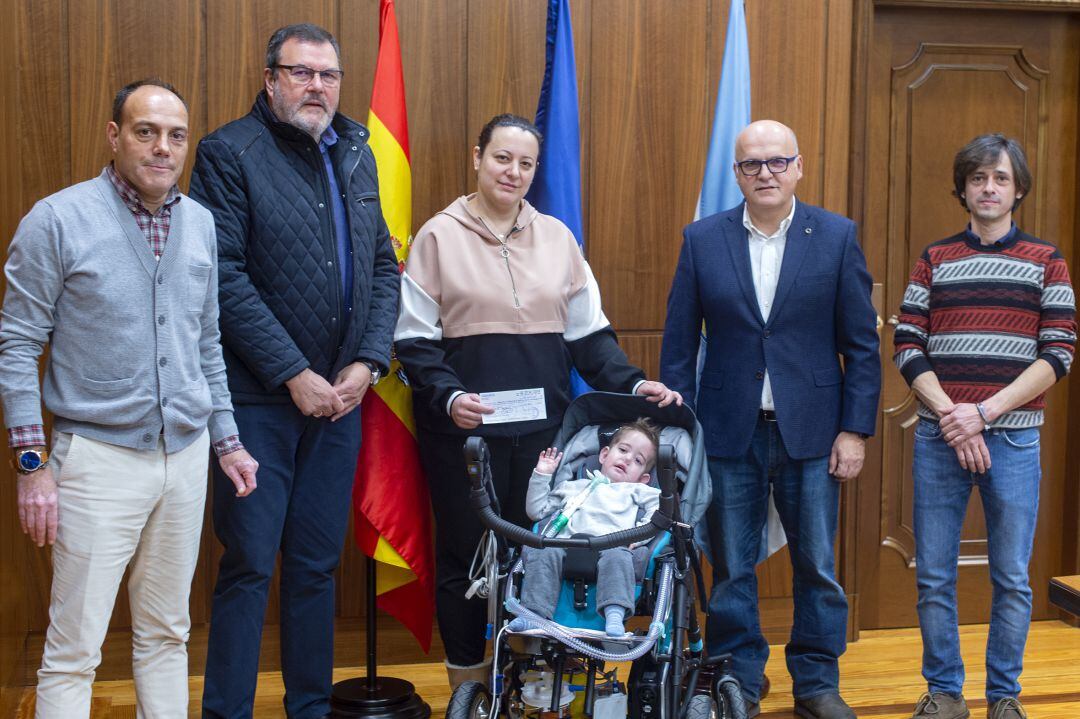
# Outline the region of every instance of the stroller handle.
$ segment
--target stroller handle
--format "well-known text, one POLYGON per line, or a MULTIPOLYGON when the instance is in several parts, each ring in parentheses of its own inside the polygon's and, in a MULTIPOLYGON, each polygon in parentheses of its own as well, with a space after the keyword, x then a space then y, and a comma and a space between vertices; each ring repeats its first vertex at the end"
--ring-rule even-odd
POLYGON ((487 443, 480 437, 468 437, 465 446, 465 459, 471 486, 470 501, 482 524, 489 529, 517 544, 537 548, 555 547, 592 549, 598 551, 639 542, 649 541, 661 531, 666 531, 673 523, 675 515, 675 468, 674 449, 669 445, 661 445, 657 463, 661 493, 658 509, 654 512, 649 522, 640 526, 603 535, 556 538, 548 538, 503 519, 492 506, 493 499, 487 443))

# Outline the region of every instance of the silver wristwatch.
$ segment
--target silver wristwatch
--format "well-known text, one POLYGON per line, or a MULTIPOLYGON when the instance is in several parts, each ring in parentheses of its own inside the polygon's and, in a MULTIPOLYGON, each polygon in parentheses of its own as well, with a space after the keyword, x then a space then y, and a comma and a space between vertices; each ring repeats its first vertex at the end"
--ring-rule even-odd
POLYGON ((374 386, 378 384, 382 377, 381 369, 375 363, 368 360, 361 360, 361 362, 369 368, 371 375, 370 386, 374 386))

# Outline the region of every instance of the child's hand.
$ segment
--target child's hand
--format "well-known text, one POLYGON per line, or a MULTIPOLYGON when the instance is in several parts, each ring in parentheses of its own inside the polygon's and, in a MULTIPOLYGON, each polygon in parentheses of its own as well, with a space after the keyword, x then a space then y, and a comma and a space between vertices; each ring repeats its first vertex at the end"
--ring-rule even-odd
POLYGON ((553 474, 558 467, 564 453, 558 451, 556 448, 552 447, 541 452, 539 456, 537 464, 535 468, 535 472, 548 475, 553 474))

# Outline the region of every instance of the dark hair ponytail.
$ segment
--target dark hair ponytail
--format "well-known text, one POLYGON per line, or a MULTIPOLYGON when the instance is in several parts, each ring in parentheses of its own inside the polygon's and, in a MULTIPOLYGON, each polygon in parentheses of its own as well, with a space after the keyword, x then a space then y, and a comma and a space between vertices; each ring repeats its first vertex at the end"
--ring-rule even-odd
POLYGON ((520 116, 508 113, 495 115, 485 124, 480 133, 477 144, 482 155, 490 141, 495 129, 501 127, 514 127, 530 133, 536 138, 538 145, 542 145, 543 139, 542 135, 536 126, 528 120, 520 116))

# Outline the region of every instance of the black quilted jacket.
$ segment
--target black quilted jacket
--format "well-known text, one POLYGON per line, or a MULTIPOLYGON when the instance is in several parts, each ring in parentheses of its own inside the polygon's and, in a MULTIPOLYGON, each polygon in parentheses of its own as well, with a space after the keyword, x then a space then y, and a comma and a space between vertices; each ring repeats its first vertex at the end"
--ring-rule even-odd
POLYGON ((340 140, 330 148, 338 185, 344 194, 353 255, 353 309, 346 321, 335 245, 328 184, 318 146, 309 135, 275 118, 263 91, 249 114, 220 128, 199 142, 189 195, 212 211, 216 221, 219 261, 220 325, 230 390, 235 403, 289 402, 285 381, 308 367, 331 381, 344 365, 365 358, 386 369, 398 310, 399 284, 398 268, 380 206, 375 161, 368 143, 368 129, 338 112, 332 122, 340 140))

